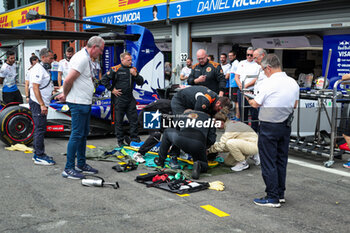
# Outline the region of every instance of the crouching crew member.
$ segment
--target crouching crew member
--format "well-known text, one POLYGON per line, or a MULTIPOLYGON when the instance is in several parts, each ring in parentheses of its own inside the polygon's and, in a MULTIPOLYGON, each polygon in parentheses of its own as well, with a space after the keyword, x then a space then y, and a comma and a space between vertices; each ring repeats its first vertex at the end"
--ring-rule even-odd
MULTIPOLYGON (((220 111, 223 107, 227 106, 230 110, 231 106, 230 100, 226 97, 219 97, 215 92, 204 86, 191 86, 193 87, 188 87, 181 90, 176 93, 172 99, 171 106, 173 114, 177 115, 182 114, 185 110, 190 109, 207 113, 211 116, 214 116, 216 112, 220 111)), ((176 146, 173 146, 171 155, 179 155, 180 151, 176 146)), ((171 161, 171 167, 177 167, 177 158, 173 157, 171 161)))
POLYGON ((261 66, 268 78, 263 81, 259 87, 259 92, 254 99, 249 100, 249 104, 255 108, 260 107, 259 115, 260 125, 260 129, 258 141, 258 145, 261 162, 262 175, 266 186, 266 197, 258 199, 254 199, 254 203, 261 206, 274 207, 280 207, 285 201, 284 197, 285 193, 286 172, 288 156, 289 143, 291 131, 291 125, 293 113, 293 109, 297 107, 299 95, 299 87, 294 79, 286 75, 282 70, 280 61, 275 54, 269 54, 262 59, 261 66))
POLYGON ((161 143, 159 154, 159 159, 155 159, 155 163, 159 166, 163 166, 169 149, 172 145, 177 147, 192 156, 194 161, 192 173, 192 179, 198 179, 201 172, 206 172, 208 168, 208 165, 206 153, 206 149, 215 143, 216 137, 216 133, 215 127, 216 121, 207 114, 205 112, 189 110, 184 113, 178 118, 177 117, 177 122, 180 127, 179 129, 170 128, 165 130, 161 143))
POLYGON ((254 161, 255 165, 259 165, 260 161, 258 153, 258 136, 252 128, 243 122, 237 121, 228 120, 227 114, 230 112, 225 108, 215 115, 215 119, 224 122, 225 132, 221 137, 219 142, 215 142, 215 144, 210 147, 208 153, 229 152, 224 161, 225 165, 232 166, 230 170, 237 172, 242 171, 249 168, 249 164, 247 163, 247 159, 250 158, 254 161))
MULTIPOLYGON (((136 162, 142 163, 146 161, 143 158, 144 155, 155 146, 160 142, 161 137, 163 130, 162 125, 161 123, 160 129, 148 129, 149 135, 149 137, 145 140, 144 144, 140 147, 137 153, 133 157, 136 162)), ((161 117, 165 117, 164 114, 171 115, 171 100, 165 99, 160 99, 151 103, 144 108, 142 110, 139 115, 138 120, 140 125, 143 126, 144 118, 144 113, 147 112, 156 112, 158 111, 161 115, 162 113, 161 117)))
POLYGON ((221 110, 225 106, 231 108, 230 100, 226 97, 219 97, 216 93, 212 91, 208 88, 203 86, 191 86, 193 87, 188 87, 181 90, 176 93, 172 99, 171 106, 173 114, 182 114, 186 109, 190 109, 204 112, 212 116, 217 112, 221 110))
POLYGON ((136 101, 133 95, 133 89, 136 84, 141 86, 144 81, 141 75, 140 76, 135 67, 132 67, 132 57, 130 53, 126 52, 120 55, 121 63, 119 65, 112 67, 110 71, 105 74, 102 78, 101 82, 106 88, 112 92, 112 104, 114 104, 115 112, 114 118, 116 135, 119 147, 127 145, 124 141, 123 124, 123 118, 126 113, 130 126, 130 133, 131 141, 140 142, 140 138, 138 136, 137 112, 136 107, 136 101))

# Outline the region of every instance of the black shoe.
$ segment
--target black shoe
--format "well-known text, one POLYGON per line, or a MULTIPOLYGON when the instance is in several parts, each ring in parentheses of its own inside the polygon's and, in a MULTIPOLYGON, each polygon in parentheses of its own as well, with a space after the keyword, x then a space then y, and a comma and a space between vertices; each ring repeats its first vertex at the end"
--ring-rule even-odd
POLYGON ((127 145, 130 145, 131 141, 132 141, 129 136, 125 136, 124 139, 127 145))
POLYGON ((164 163, 165 161, 158 157, 156 157, 155 159, 154 157, 154 162, 157 166, 164 167, 165 164, 164 163))
POLYGON ((199 179, 201 171, 201 165, 199 161, 195 161, 193 164, 192 173, 192 178, 195 179, 199 179))
POLYGON ((218 155, 218 153, 210 153, 207 155, 207 159, 210 161, 214 161, 218 155))

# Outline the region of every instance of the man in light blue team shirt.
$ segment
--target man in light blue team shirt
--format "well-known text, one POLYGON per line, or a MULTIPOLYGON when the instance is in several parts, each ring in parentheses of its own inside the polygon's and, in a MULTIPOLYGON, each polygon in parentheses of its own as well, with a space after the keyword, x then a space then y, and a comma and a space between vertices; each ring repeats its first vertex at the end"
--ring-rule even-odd
POLYGON ((0 70, 0 81, 3 85, 2 93, 3 101, 7 104, 11 102, 14 102, 23 103, 23 99, 21 94, 16 84, 17 80, 17 73, 15 61, 15 52, 10 50, 6 52, 7 59, 5 63, 2 66, 0 70))

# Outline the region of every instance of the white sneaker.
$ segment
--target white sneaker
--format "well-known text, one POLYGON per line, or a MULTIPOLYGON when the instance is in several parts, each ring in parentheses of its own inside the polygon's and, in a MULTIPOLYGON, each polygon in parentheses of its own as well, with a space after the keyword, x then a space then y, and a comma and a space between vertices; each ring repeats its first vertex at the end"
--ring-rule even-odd
POLYGON ((257 154, 249 158, 253 160, 256 166, 260 165, 260 158, 259 154, 257 154))
POLYGON ((239 162, 233 167, 231 167, 231 170, 237 172, 242 171, 249 168, 249 164, 245 161, 241 162, 239 162))
POLYGON ((145 159, 143 159, 143 157, 140 153, 136 153, 133 158, 136 162, 140 163, 144 163, 145 161, 145 159))

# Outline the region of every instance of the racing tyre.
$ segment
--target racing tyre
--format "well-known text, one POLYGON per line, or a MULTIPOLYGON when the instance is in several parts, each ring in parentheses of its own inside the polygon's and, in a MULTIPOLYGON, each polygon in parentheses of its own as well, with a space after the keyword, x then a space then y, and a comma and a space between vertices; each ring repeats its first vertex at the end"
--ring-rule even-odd
POLYGON ((12 145, 18 143, 28 145, 33 141, 34 127, 34 120, 33 122, 31 111, 27 108, 19 106, 11 106, 4 109, 0 112, 0 139, 8 145, 12 145))

